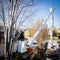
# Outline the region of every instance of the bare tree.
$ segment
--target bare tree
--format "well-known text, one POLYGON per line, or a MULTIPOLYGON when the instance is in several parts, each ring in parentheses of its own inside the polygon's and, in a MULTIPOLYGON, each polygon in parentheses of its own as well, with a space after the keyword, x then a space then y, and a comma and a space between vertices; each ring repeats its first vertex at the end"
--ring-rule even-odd
MULTIPOLYGON (((0 15, 2 20, 3 20, 4 32, 4 34, 5 46, 6 47, 6 29, 5 22, 5 18, 4 13, 5 15, 4 10, 3 1, 0 1, 1 6, 2 10, 1 9, 2 15, 0 15)), ((4 54, 6 54, 6 48, 5 49, 4 54)))
MULTIPOLYGON (((6 31, 6 24, 8 27, 8 36, 9 48, 9 52, 11 55, 11 50, 13 37, 13 30, 15 23, 17 27, 18 27, 24 23, 26 22, 30 22, 29 19, 35 15, 36 11, 38 11, 38 8, 36 8, 40 2, 40 0, 0 0, 1 5, 0 9, 1 7, 1 10, 2 14, 0 16, 2 19, 4 27, 4 31, 5 43, 5 48, 6 46, 6 36, 7 38, 6 31)), ((6 53, 6 48, 5 50, 5 55, 6 53)))
POLYGON ((48 32, 49 34, 49 31, 46 25, 45 26, 41 31, 38 36, 37 41, 39 48, 41 48, 41 44, 47 40, 49 36, 48 32))
MULTIPOLYGON (((44 24, 44 27, 42 27, 40 32, 38 32, 40 33, 36 35, 38 35, 36 39, 36 41, 38 45, 39 48, 41 48, 41 43, 47 40, 49 35, 49 33, 48 35, 49 31, 47 25, 48 24, 44 24)), ((42 17, 39 21, 38 19, 36 23, 30 30, 27 30, 30 32, 30 36, 33 37, 36 32, 41 25, 43 21, 44 23, 44 19, 42 17)))

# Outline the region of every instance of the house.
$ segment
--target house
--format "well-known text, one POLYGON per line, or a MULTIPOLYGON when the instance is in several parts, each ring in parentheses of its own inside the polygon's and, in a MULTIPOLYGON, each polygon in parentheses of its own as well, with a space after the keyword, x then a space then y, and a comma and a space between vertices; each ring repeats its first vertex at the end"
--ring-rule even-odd
POLYGON ((57 35, 60 40, 60 29, 58 29, 58 34, 57 35))

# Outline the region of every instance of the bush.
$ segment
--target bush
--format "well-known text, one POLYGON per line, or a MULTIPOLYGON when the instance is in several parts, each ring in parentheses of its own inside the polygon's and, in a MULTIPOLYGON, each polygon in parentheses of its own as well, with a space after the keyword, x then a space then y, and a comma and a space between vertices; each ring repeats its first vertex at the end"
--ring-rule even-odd
POLYGON ((53 30, 53 36, 56 37, 57 37, 57 29, 55 27, 53 30))
POLYGON ((53 40, 58 40, 58 37, 53 37, 53 40))
POLYGON ((24 60, 24 59, 21 53, 17 53, 16 56, 16 60, 24 60))

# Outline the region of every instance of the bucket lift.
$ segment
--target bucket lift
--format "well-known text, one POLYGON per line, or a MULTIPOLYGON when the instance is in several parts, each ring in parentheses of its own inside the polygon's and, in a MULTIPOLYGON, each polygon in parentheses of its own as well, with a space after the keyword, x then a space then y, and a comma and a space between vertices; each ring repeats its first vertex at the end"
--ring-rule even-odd
POLYGON ((19 41, 18 46, 18 52, 24 53, 25 51, 26 53, 27 48, 27 44, 29 47, 33 46, 33 43, 36 39, 39 34, 46 23, 48 19, 49 19, 54 10, 54 8, 50 13, 46 20, 44 20, 42 24, 41 24, 36 32, 32 38, 31 38, 27 41, 19 41), (20 48, 20 49, 19 50, 19 48, 20 48))

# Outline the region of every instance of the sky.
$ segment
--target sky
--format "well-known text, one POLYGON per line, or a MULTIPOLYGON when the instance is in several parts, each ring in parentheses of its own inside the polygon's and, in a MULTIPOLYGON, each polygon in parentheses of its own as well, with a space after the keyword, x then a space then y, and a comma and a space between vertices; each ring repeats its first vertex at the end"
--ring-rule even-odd
MULTIPOLYGON (((37 7, 38 9, 38 11, 36 11, 36 14, 33 19, 34 21, 32 23, 37 21, 38 20, 42 18, 44 18, 44 20, 46 20, 50 13, 50 7, 54 7, 55 9, 53 13, 54 15, 54 28, 55 26, 58 30, 60 27, 60 0, 41 0, 41 1, 37 7)), ((47 25, 50 29, 51 26, 50 17, 47 22, 47 25)))
MULTIPOLYGON (((50 7, 54 7, 55 8, 54 13, 54 25, 56 28, 60 28, 60 0, 42 0, 42 2, 41 6, 42 6, 39 14, 37 15, 44 17, 42 18, 46 19, 50 13, 50 9, 49 11, 50 7)), ((50 26, 50 20, 49 18, 47 22, 48 26, 50 26)))
MULTIPOLYGON (((33 23, 36 23, 37 20, 41 19, 42 16, 44 18, 44 20, 46 20, 50 13, 50 7, 54 7, 56 9, 54 10, 54 25, 56 28, 60 28, 60 0, 41 0, 41 3, 40 0, 38 0, 39 1, 38 3, 38 6, 34 8, 34 7, 31 10, 33 10, 33 9, 37 8, 38 10, 37 10, 35 15, 33 14, 33 16, 30 18, 30 20, 29 20, 29 18, 28 19, 29 21, 32 20, 31 23, 28 22, 28 24, 26 22, 22 25, 27 24, 26 26, 30 27, 28 25, 33 25, 33 23)), ((48 27, 50 27, 51 23, 50 23, 50 17, 47 22, 48 27)), ((1 19, 0 19, 0 22, 1 22, 1 19)), ((30 12, 28 14, 30 14, 30 12)), ((4 0, 3 0, 4 1, 4 0)), ((25 1, 26 1, 26 0, 25 1)), ((37 0, 36 0, 37 1, 37 0)), ((4 2, 5 3, 5 2, 4 2)), ((7 16, 7 15, 6 15, 7 16)), ((19 18, 20 19, 20 18, 19 18)), ((25 26, 24 27, 25 27, 25 26)))

